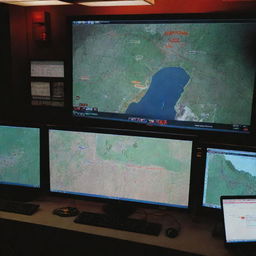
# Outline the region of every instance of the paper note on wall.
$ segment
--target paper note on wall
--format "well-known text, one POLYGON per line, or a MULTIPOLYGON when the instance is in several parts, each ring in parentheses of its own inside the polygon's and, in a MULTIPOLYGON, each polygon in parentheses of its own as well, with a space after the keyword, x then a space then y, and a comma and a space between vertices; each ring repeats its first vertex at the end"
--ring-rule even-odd
POLYGON ((48 82, 31 82, 31 92, 32 98, 33 98, 37 96, 42 97, 49 97, 49 99, 51 95, 50 94, 50 83, 48 82))
POLYGON ((31 77, 50 77, 63 78, 64 76, 64 62, 62 61, 31 61, 31 77))

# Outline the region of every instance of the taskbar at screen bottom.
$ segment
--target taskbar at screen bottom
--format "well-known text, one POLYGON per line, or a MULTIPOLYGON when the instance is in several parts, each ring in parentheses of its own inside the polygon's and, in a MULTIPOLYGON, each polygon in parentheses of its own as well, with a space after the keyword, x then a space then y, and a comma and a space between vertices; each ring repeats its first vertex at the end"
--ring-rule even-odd
POLYGON ((244 239, 246 240, 228 240, 226 241, 228 245, 229 244, 237 244, 244 243, 242 244, 251 243, 256 243, 256 239, 248 240, 244 239))
POLYGON ((92 198, 105 199, 109 199, 119 201, 135 203, 140 203, 146 205, 152 205, 165 207, 169 207, 182 208, 186 209, 190 206, 182 204, 175 204, 159 202, 150 201, 135 199, 118 197, 108 196, 103 195, 91 194, 77 192, 52 189, 51 188, 50 192, 57 193, 61 193, 66 195, 83 196, 89 199, 89 198, 94 199, 92 198))
POLYGON ((23 183, 7 182, 0 181, 0 185, 6 185, 17 186, 21 187, 36 188, 40 188, 40 185, 25 184, 23 183))
POLYGON ((219 205, 215 204, 205 203, 205 201, 202 205, 203 207, 215 209, 221 209, 220 203, 219 205))
POLYGON ((121 114, 101 112, 97 112, 96 110, 80 110, 77 108, 73 108, 73 116, 80 118, 88 118, 108 120, 116 121, 120 121, 141 124, 149 126, 159 126, 172 128, 185 129, 199 130, 212 131, 216 131, 236 133, 250 133, 250 126, 241 124, 225 124, 217 123, 197 122, 185 121, 175 120, 155 119, 151 118, 134 116, 130 116, 126 114, 121 114))

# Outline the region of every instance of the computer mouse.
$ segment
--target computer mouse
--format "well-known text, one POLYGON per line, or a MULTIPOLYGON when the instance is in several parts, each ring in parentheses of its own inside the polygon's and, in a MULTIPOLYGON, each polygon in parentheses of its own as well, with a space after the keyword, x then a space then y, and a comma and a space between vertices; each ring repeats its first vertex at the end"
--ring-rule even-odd
POLYGON ((166 236, 170 238, 174 238, 178 236, 179 234, 179 230, 175 228, 171 227, 169 228, 167 228, 165 234, 166 232, 166 236))

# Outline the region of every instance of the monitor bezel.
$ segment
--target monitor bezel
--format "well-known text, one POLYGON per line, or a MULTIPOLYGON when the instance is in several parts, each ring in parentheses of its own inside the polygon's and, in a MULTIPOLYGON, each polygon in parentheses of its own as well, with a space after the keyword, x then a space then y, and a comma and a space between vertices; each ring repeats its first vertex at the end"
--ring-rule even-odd
MULTIPOLYGON (((67 18, 68 34, 67 46, 68 48, 68 59, 65 72, 69 87, 67 89, 69 97, 67 103, 71 119, 82 124, 90 123, 97 126, 101 124, 99 123, 103 121, 106 127, 126 127, 130 129, 140 129, 144 130, 151 129, 163 129, 168 132, 177 133, 184 133, 198 135, 216 135, 223 134, 227 136, 240 136, 252 134, 256 134, 256 71, 254 77, 254 84, 251 114, 249 129, 248 131, 239 131, 228 129, 209 128, 211 129, 204 128, 186 127, 182 125, 176 127, 161 125, 150 126, 144 123, 133 122, 122 120, 114 120, 111 118, 93 117, 77 117, 73 115, 73 59, 72 54, 73 47, 72 22, 82 20, 122 20, 128 20, 126 21, 135 20, 143 21, 150 20, 157 20, 161 21, 168 20, 174 23, 213 23, 211 22, 219 23, 224 22, 228 23, 241 22, 252 22, 256 24, 256 17, 254 14, 238 13, 232 13, 228 14, 220 13, 205 13, 201 14, 198 13, 194 14, 140 14, 132 15, 134 14, 114 15, 90 15, 70 16, 67 18)), ((228 124, 231 126, 234 124, 228 124)), ((211 124, 215 123, 208 123, 211 124)))
POLYGON ((43 127, 39 124, 30 122, 30 123, 11 121, 0 121, 0 126, 13 127, 35 128, 38 129, 39 133, 39 186, 31 186, 24 184, 22 184, 0 183, 0 198, 7 199, 7 200, 24 201, 29 201, 33 200, 38 197, 42 193, 43 187, 44 174, 43 170, 45 169, 43 160, 44 158, 44 144, 43 131, 42 133, 43 127))
MULTIPOLYGON (((228 150, 235 150, 240 151, 255 152, 256 154, 256 146, 251 141, 252 145, 244 144, 241 141, 241 144, 216 143, 206 142, 200 142, 198 146, 200 153, 200 157, 197 156, 197 164, 199 168, 199 194, 198 211, 200 214, 216 216, 219 217, 217 218, 221 217, 221 201, 218 202, 220 202, 220 206, 219 208, 211 207, 204 205, 204 189, 205 177, 206 171, 205 173, 206 162, 207 150, 208 148, 212 148, 228 150)), ((225 195, 226 198, 230 195, 225 195)), ((244 196, 242 195, 238 195, 242 197, 244 196)))
POLYGON ((161 132, 147 132, 139 130, 116 129, 110 128, 92 127, 88 127, 84 128, 80 126, 81 127, 69 126, 58 126, 48 125, 48 141, 48 163, 47 182, 48 180, 47 188, 48 194, 54 196, 84 200, 85 201, 93 201, 106 204, 121 204, 133 206, 146 208, 167 209, 171 208, 188 211, 194 209, 194 197, 196 193, 194 191, 195 188, 194 183, 196 180, 193 169, 195 169, 193 160, 195 152, 196 136, 192 135, 188 135, 180 134, 180 135, 161 132), (172 139, 180 140, 191 141, 192 145, 191 157, 190 174, 190 179, 188 201, 188 206, 186 207, 180 206, 182 207, 167 205, 159 204, 147 202, 138 202, 129 200, 121 199, 108 198, 104 197, 104 195, 96 197, 92 195, 79 195, 77 194, 52 191, 50 185, 50 163, 49 140, 49 136, 50 130, 68 131, 79 132, 84 132, 104 134, 122 135, 129 136, 136 136, 157 138, 172 139))

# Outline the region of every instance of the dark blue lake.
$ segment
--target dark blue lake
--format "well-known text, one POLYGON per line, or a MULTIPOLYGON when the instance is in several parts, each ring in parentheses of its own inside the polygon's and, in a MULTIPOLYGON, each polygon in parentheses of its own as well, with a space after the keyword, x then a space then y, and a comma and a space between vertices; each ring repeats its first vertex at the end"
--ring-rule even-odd
POLYGON ((184 89, 184 87, 188 82, 190 78, 184 69, 179 67, 166 67, 157 72, 153 77, 150 86, 148 90, 142 99, 137 103, 131 103, 127 109, 126 114, 137 116, 145 117, 154 119, 173 120, 175 119, 176 112, 174 108, 182 93, 184 89))

